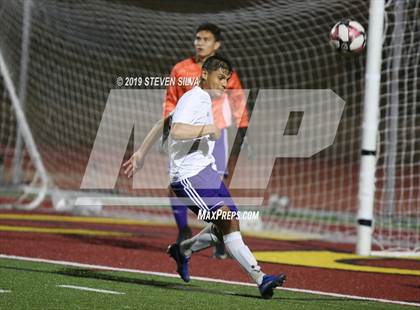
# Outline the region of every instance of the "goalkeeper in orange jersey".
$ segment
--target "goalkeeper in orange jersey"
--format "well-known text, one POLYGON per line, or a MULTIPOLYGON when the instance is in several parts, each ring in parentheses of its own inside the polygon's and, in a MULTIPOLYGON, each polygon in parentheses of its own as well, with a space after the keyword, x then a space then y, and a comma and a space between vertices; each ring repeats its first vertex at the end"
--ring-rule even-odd
MULTIPOLYGON (((221 45, 221 29, 216 25, 209 23, 202 23, 196 30, 194 43, 195 51, 195 56, 186 59, 177 63, 173 68, 171 72, 171 80, 175 82, 168 86, 163 109, 163 116, 166 117, 172 112, 181 96, 198 84, 202 65, 207 58, 214 55, 219 49, 221 45)), ((212 108, 215 124, 221 131, 221 136, 216 142, 213 154, 215 158, 218 172, 221 177, 227 177, 228 148, 227 133, 226 128, 231 125, 232 115, 235 119, 239 132, 240 137, 243 137, 248 123, 248 115, 246 107, 246 101, 239 78, 235 70, 229 80, 226 89, 235 91, 227 92, 221 97, 212 101, 212 108)), ((188 225, 187 214, 187 208, 178 203, 176 197, 171 197, 171 203, 175 219, 179 230, 177 242, 181 242, 191 236, 191 230, 188 225)), ((220 243, 215 250, 215 257, 222 259, 226 257, 224 245, 220 243)))

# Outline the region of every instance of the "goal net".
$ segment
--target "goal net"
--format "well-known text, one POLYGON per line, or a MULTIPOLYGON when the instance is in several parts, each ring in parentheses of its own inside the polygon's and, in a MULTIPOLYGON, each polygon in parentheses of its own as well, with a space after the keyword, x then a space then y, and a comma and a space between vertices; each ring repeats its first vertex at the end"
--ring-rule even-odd
MULTIPOLYGON (((356 20, 368 30, 369 2, 364 0, 276 1, 216 1, 198 6, 192 1, 169 2, 117 0, 65 1, 42 0, 38 1, 5 1, 0 4, 0 50, 14 87, 25 91, 20 102, 36 146, 49 177, 51 198, 57 210, 95 212, 101 215, 126 216, 159 221, 173 221, 163 180, 167 165, 166 157, 156 147, 148 157, 147 164, 134 181, 126 179, 119 169, 123 158, 127 159, 147 131, 161 117, 165 86, 159 85, 151 87, 143 85, 146 77, 167 78, 174 63, 193 55, 194 30, 203 21, 213 22, 224 30, 221 52, 231 59, 245 89, 250 89, 249 109, 253 110, 256 98, 263 89, 312 90, 331 90, 346 102, 333 145, 308 158, 277 158, 266 189, 262 192, 244 188, 232 192, 247 200, 262 195, 262 205, 251 207, 260 210, 264 229, 280 233, 291 231, 338 241, 355 241, 356 224, 366 52, 359 55, 345 55, 333 50, 327 41, 331 27, 342 18, 356 20), (104 143, 109 145, 93 161, 89 160, 104 119, 108 123, 104 143), (102 188, 98 186, 108 160, 119 163, 107 173, 113 181, 102 188), (135 117, 124 111, 106 113, 110 102, 124 106, 135 106, 135 117), (87 170, 96 172, 89 180, 85 179, 87 170), (25 29, 29 30, 29 40, 23 40, 25 29)), ((419 110, 419 1, 387 1, 382 61, 380 118, 376 180, 374 245, 375 249, 419 251, 420 246, 420 144, 416 136, 420 135, 419 110)), ((14 165, 14 154, 21 154, 24 160, 28 158, 26 150, 15 152, 18 137, 16 111, 11 107, 10 90, 4 82, 6 72, 2 70, 0 83, 3 96, 0 101, 1 120, 0 133, 1 181, 12 188, 13 179, 22 185, 32 181, 22 176, 35 171, 33 163, 14 165)), ((248 180, 259 178, 257 161, 250 161, 248 180)), ((325 111, 319 111, 314 129, 326 122, 325 111)), ((268 132, 263 146, 274 145, 272 133, 268 132)), ((249 138, 247 151, 252 155, 253 141, 249 138)), ((276 99, 263 103, 275 107, 276 99)))

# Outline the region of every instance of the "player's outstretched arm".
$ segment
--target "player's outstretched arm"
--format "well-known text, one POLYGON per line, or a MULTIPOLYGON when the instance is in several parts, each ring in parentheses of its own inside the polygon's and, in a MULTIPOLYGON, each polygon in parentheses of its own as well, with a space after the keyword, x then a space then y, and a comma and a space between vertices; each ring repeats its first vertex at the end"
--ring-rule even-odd
POLYGON ((185 140, 199 138, 204 136, 209 135, 211 140, 217 140, 220 136, 221 132, 219 128, 211 124, 209 125, 192 125, 184 123, 173 123, 170 133, 172 138, 176 140, 185 140))
POLYGON ((159 138, 162 134, 165 123, 169 121, 169 117, 159 120, 152 128, 146 136, 143 142, 139 148, 123 165, 124 169, 125 167, 124 173, 129 178, 133 176, 137 171, 143 167, 145 158, 147 154, 151 148, 159 138))

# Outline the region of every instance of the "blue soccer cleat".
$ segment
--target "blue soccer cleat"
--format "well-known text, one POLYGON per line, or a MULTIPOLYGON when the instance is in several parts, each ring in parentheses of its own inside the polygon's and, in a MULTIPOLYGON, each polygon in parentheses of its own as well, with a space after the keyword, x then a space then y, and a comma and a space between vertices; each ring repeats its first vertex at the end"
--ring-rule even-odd
POLYGON ((268 299, 272 298, 273 294, 273 289, 284 284, 286 277, 284 274, 281 274, 277 276, 275 275, 264 275, 262 283, 258 286, 262 297, 264 299, 268 299))
POLYGON ((187 257, 181 254, 180 249, 178 244, 174 243, 169 246, 167 251, 168 255, 174 259, 177 265, 177 271, 178 273, 185 282, 189 282, 190 278, 188 266, 189 262, 189 257, 187 257))

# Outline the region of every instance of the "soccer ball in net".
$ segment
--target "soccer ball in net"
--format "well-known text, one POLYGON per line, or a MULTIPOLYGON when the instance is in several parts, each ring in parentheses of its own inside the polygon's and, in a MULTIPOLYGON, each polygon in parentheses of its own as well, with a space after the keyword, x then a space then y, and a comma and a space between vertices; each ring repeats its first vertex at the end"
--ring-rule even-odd
POLYGON ((332 27, 330 34, 330 41, 333 47, 335 47, 338 51, 343 52, 359 53, 365 49, 366 43, 366 36, 364 28, 361 24, 355 21, 347 20, 341 20, 332 27))

